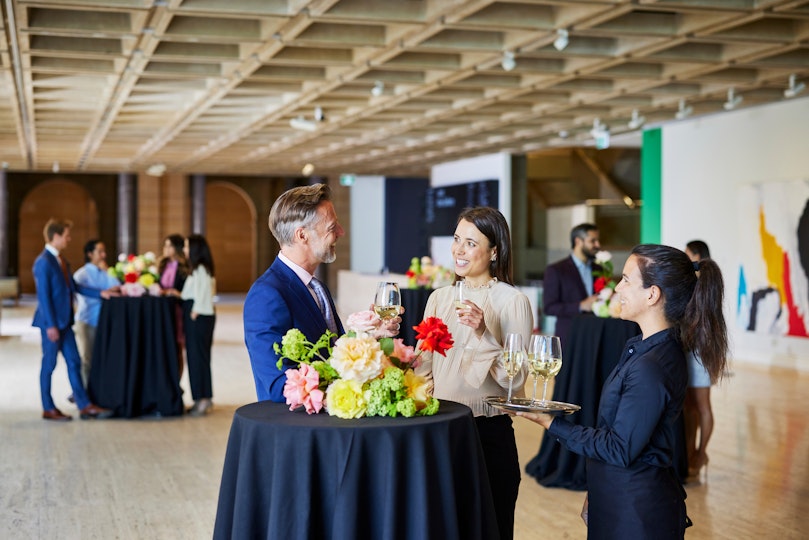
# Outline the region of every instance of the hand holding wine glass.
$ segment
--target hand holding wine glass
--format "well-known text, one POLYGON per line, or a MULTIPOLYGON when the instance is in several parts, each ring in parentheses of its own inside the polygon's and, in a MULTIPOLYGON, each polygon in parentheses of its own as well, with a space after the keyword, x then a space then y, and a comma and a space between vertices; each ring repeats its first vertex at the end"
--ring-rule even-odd
POLYGON ((389 320, 395 318, 400 314, 401 302, 401 294, 397 283, 393 282, 379 282, 377 288, 374 303, 374 311, 382 320, 389 320))
POLYGON ((515 333, 509 333, 506 337, 502 358, 502 362, 507 374, 509 380, 509 384, 507 402, 511 402, 512 395, 513 379, 522 367, 524 353, 522 341, 522 335, 515 333))

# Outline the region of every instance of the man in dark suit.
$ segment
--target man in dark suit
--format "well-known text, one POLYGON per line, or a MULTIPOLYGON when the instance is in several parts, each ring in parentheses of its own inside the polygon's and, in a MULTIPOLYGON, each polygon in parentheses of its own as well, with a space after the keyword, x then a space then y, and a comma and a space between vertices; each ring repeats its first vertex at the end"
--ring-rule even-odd
POLYGON ((578 313, 591 312, 593 302, 598 298, 593 292, 593 270, 600 268, 592 263, 596 253, 600 250, 599 231, 594 224, 584 223, 572 228, 570 235, 572 252, 569 256, 548 266, 545 272, 543 283, 543 307, 545 314, 557 317, 555 335, 559 336, 564 350, 573 319, 578 313))
POLYGON ((279 371, 277 364, 278 356, 273 349, 273 344, 280 343, 285 333, 292 328, 300 330, 310 342, 316 342, 327 329, 341 335, 344 331, 331 295, 325 287, 313 277, 320 263, 331 263, 336 259, 335 244, 345 233, 338 221, 331 199, 331 190, 325 183, 294 188, 283 193, 275 202, 270 212, 269 227, 280 246, 280 253, 271 266, 250 288, 244 304, 244 334, 255 381, 258 400, 284 402, 283 389, 286 379, 285 370, 296 366, 287 360, 279 371))
POLYGON ((81 361, 72 327, 74 322, 73 300, 76 292, 94 298, 109 298, 114 288, 103 291, 78 285, 74 281, 69 265, 61 253, 71 241, 70 230, 72 224, 68 221, 51 220, 45 225, 44 233, 46 244, 45 248, 35 261, 33 267, 38 302, 32 325, 41 329, 43 357, 40 378, 43 419, 57 421, 67 421, 73 419, 56 408, 51 395, 51 380, 60 350, 66 362, 74 399, 82 419, 110 417, 113 411, 99 407, 90 402, 82 382, 81 361))

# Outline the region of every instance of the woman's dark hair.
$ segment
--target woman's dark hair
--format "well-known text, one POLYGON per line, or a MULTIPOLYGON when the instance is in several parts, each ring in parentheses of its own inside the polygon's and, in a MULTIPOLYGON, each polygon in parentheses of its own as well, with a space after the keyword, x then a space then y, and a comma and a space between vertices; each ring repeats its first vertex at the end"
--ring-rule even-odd
POLYGON ((90 262, 91 258, 90 254, 95 251, 96 245, 101 241, 98 239, 90 239, 85 243, 83 251, 85 263, 90 262))
POLYGON ((692 262, 684 252, 669 246, 643 244, 635 247, 630 254, 636 255, 644 289, 654 285, 660 288, 664 301, 664 313, 667 320, 674 325, 684 348, 699 355, 713 382, 717 382, 725 372, 728 347, 727 330, 723 314, 724 282, 718 266, 710 259, 703 259, 698 264, 698 275, 692 262))
POLYGON ((204 266, 212 278, 215 275, 214 270, 214 264, 209 246, 204 236, 197 234, 193 234, 188 237, 189 249, 189 263, 192 270, 196 269, 200 265, 204 266))
POLYGON ((513 285, 513 272, 511 256, 511 244, 509 227, 503 215, 496 209, 489 207, 475 207, 463 210, 459 216, 457 223, 463 220, 469 221, 488 239, 490 248, 496 248, 495 255, 495 260, 490 262, 489 273, 500 281, 513 285))
POLYGON ((710 258, 710 252, 708 246, 704 241, 700 240, 692 240, 686 244, 686 248, 692 253, 696 254, 699 258, 701 260, 710 258))
MULTIPOLYGON (((184 237, 179 234, 171 234, 164 239, 164 244, 167 239, 171 243, 175 251, 175 255, 178 262, 177 272, 184 277, 190 273, 188 263, 184 254, 184 237)), ((166 266, 171 260, 169 257, 162 257, 158 264, 158 274, 162 276, 166 266)))

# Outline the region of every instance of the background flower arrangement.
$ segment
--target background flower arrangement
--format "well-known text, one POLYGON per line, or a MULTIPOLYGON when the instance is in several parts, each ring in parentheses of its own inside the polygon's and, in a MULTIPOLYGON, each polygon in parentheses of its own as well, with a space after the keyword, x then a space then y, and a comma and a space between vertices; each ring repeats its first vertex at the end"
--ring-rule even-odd
POLYGON ((620 301, 619 296, 615 291, 616 283, 613 277, 614 268, 612 261, 612 254, 608 251, 603 250, 596 253, 595 258, 595 262, 600 266, 600 270, 594 270, 592 275, 596 278, 593 285, 594 293, 600 297, 593 304, 592 309, 593 313, 600 317, 620 317, 620 301))
POLYGON ((125 296, 141 296, 147 293, 154 296, 159 296, 161 292, 155 255, 152 251, 140 255, 128 254, 119 254, 117 263, 108 269, 108 273, 122 282, 121 293, 125 296))
POLYGON ((449 269, 439 265, 434 265, 432 259, 426 255, 422 257, 412 257, 411 264, 405 275, 408 277, 408 288, 438 288, 452 283, 455 274, 449 269))
POLYGON ((383 336, 382 320, 372 310, 351 314, 345 326, 350 330, 331 345, 337 334, 327 331, 313 344, 298 330, 293 328, 285 334, 280 344, 274 344, 274 350, 280 355, 277 366, 281 370, 284 358, 295 362, 299 367, 286 370, 287 379, 283 393, 291 411, 303 406, 308 414, 319 413, 324 407, 330 415, 348 419, 366 416, 396 416, 433 415, 439 410, 439 401, 430 395, 428 381, 414 372, 422 351, 433 351, 443 355, 453 344, 452 338, 445 324, 439 318, 429 317, 416 326, 417 339, 422 340, 420 351, 404 344, 403 340, 383 336))

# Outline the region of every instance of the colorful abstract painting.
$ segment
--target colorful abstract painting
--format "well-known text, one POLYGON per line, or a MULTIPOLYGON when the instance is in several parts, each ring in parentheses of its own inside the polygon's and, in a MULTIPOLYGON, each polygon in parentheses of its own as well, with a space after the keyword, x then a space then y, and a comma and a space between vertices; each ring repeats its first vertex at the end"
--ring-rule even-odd
POLYGON ((737 304, 737 321, 741 328, 752 332, 783 336, 809 337, 809 234, 809 181, 767 183, 742 189, 740 195, 740 224, 741 242, 737 304))

